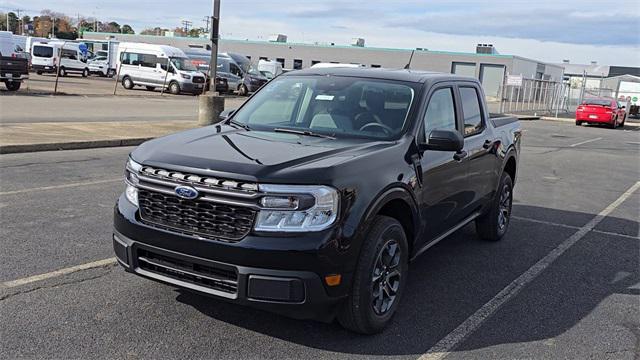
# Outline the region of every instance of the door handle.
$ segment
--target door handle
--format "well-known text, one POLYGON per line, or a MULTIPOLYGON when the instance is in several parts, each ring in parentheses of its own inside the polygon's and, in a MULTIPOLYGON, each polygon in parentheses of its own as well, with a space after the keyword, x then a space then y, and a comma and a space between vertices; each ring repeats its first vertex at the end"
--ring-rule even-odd
POLYGON ((485 149, 489 149, 493 144, 494 143, 490 140, 485 140, 485 141, 482 146, 485 149))
POLYGON ((462 150, 458 152, 457 152, 453 155, 453 159, 457 161, 460 161, 467 156, 467 152, 463 150, 462 150))

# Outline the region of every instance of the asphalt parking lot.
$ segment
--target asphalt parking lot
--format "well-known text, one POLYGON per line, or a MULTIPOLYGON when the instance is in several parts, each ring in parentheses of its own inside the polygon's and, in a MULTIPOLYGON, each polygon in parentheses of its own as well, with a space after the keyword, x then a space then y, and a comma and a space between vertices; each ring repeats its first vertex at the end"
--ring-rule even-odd
POLYGON ((362 336, 345 331, 338 325, 295 320, 219 301, 137 277, 114 265, 111 238, 113 204, 123 188, 121 177, 129 147, 0 155, 0 235, 3 251, 0 267, 0 352, 3 358, 295 358, 361 358, 384 357, 435 359, 497 358, 638 359, 640 348, 640 127, 614 130, 595 127, 577 127, 567 122, 523 121, 524 143, 514 201, 514 216, 508 233, 501 243, 487 243, 477 240, 472 226, 465 227, 425 253, 412 263, 406 295, 391 326, 382 335, 362 336))

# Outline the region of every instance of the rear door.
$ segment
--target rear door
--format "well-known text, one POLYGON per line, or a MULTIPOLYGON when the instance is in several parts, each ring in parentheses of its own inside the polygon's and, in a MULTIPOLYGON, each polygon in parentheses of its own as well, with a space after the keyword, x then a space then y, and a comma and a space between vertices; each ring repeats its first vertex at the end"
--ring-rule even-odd
MULTIPOLYGON (((423 174, 422 178, 421 203, 423 218, 425 225, 425 241, 431 241, 457 224, 463 217, 462 211, 471 199, 471 195, 467 189, 466 168, 465 162, 454 159, 455 152, 437 151, 425 151, 420 160, 423 174)), ((456 99, 456 89, 454 83, 441 83, 433 87, 427 96, 426 107, 424 111, 422 129, 419 137, 427 139, 431 131, 436 129, 460 131, 460 111, 456 99)))
POLYGON ((465 141, 464 150, 467 155, 463 160, 468 166, 467 179, 468 183, 467 187, 471 192, 472 199, 464 210, 466 216, 470 215, 481 205, 493 196, 493 192, 497 185, 497 167, 495 152, 496 139, 492 130, 488 125, 488 112, 484 108, 483 93, 478 84, 470 82, 458 82, 458 90, 462 113, 463 133, 465 141))

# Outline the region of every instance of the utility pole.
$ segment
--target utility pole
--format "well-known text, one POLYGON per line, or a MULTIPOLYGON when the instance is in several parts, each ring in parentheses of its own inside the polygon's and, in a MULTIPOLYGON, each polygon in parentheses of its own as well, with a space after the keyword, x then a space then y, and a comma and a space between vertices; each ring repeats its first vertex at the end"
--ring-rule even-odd
POLYGON ((182 20, 181 23, 182 23, 184 27, 184 31, 186 35, 189 31, 189 28, 192 24, 192 22, 187 20, 182 20))
POLYGON ((209 69, 210 81, 210 85, 215 92, 216 77, 218 45, 219 35, 220 4, 220 0, 213 0, 213 15, 211 18, 211 28, 210 33, 211 49, 211 53, 209 69))
POLYGON ((55 17, 52 17, 52 38, 55 38, 55 17))

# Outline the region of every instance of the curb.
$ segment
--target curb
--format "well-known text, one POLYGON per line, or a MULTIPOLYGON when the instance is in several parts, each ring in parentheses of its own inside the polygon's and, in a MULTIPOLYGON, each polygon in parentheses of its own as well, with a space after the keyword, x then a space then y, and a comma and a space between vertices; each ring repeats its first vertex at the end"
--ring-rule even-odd
MULTIPOLYGON (((575 123, 575 119, 566 118, 546 117, 544 116, 540 118, 542 119, 540 120, 549 121, 564 122, 575 123)), ((635 127, 640 127, 640 122, 636 122, 626 121, 624 125, 626 128, 626 126, 635 127)))
POLYGON ((0 154, 24 153, 45 151, 72 150, 97 148, 112 147, 133 146, 138 145, 146 141, 153 139, 155 137, 148 137, 144 138, 113 139, 109 140, 81 141, 75 142, 53 143, 31 144, 7 145, 0 145, 0 154))

